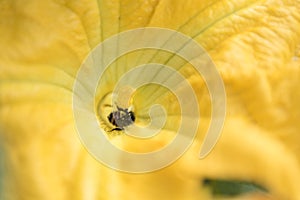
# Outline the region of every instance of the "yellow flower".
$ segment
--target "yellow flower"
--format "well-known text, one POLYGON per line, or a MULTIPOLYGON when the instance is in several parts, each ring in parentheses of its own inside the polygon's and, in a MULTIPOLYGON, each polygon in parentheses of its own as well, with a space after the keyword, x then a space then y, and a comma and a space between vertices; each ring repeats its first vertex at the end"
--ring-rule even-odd
MULTIPOLYGON (((265 188, 274 199, 287 200, 300 200, 300 138, 299 133, 300 101, 300 2, 296 0, 271 0, 265 1, 239 0, 184 0, 97 0, 83 0, 79 1, 55 0, 0 0, 0 130, 2 155, 4 159, 1 194, 4 200, 42 200, 137 199, 182 199, 186 200, 201 199, 215 199, 211 185, 207 186, 207 182, 223 180, 254 183, 265 188), (225 84, 227 99, 227 114, 221 138, 211 153, 205 159, 199 159, 199 152, 204 135, 200 134, 189 150, 178 161, 157 172, 136 175, 118 172, 104 166, 95 160, 82 145, 76 133, 72 109, 72 90, 77 71, 86 56, 98 44, 116 33, 140 27, 158 27, 176 30, 193 38, 207 50, 220 73, 225 84)), ((139 151, 150 150, 165 144, 169 136, 144 144, 128 138, 119 137, 125 147, 139 151)), ((204 92, 203 98, 199 104, 206 114, 209 94, 204 92)), ((205 129, 210 120, 203 119, 200 126, 205 129)), ((191 78, 192 85, 197 88, 199 80, 191 78)))

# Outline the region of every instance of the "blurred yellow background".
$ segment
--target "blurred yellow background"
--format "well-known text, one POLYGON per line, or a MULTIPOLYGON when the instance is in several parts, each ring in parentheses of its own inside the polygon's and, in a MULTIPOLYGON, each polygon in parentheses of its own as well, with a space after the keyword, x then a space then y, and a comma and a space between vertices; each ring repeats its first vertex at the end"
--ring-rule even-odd
MULTIPOLYGON (((223 198, 214 196, 213 188, 204 184, 205 180, 224 180, 254 183, 266 189, 270 195, 259 194, 241 197, 223 197, 227 199, 259 199, 300 200, 300 134, 300 109, 299 105, 300 95, 300 0, 263 0, 259 1, 245 0, 105 0, 26 0, 0 0, 0 118, 1 150, 4 159, 3 182, 0 196, 4 200, 75 200, 122 199, 126 200, 143 199, 179 199, 186 200, 223 198), (176 30, 193 38, 206 49, 216 65, 224 81, 227 95, 227 117, 221 138, 209 156, 202 160, 197 159, 202 140, 200 135, 190 149, 174 164, 157 172, 142 174, 128 174, 115 171, 104 166, 95 160, 82 145, 75 130, 72 108, 72 89, 77 71, 85 57, 97 44, 113 35, 126 30, 147 26, 152 27, 161 27, 176 30)), ((144 148, 121 136, 116 139, 133 148, 144 148)), ((202 120, 203 127, 208 123, 206 118, 202 120)), ((163 139, 156 144, 160 145, 165 143, 163 139)))

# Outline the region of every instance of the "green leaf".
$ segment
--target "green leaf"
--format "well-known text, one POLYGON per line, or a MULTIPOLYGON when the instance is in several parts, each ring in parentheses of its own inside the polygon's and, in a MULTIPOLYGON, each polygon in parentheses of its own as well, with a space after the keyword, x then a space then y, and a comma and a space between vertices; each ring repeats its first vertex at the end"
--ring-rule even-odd
POLYGON ((244 181, 228 180, 216 180, 206 179, 203 181, 203 185, 210 188, 211 191, 214 196, 236 196, 248 193, 257 192, 267 192, 267 190, 263 187, 254 183, 244 181))

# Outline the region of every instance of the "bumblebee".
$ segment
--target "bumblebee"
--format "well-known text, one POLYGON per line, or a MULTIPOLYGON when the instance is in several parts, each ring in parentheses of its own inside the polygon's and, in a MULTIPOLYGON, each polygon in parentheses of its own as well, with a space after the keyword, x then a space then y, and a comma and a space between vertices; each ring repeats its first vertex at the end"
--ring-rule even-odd
POLYGON ((121 108, 117 106, 117 111, 114 111, 110 113, 107 117, 109 121, 112 125, 116 126, 116 128, 114 128, 109 132, 114 131, 120 131, 124 130, 124 127, 128 126, 134 123, 135 119, 135 117, 134 112, 127 108, 121 108))

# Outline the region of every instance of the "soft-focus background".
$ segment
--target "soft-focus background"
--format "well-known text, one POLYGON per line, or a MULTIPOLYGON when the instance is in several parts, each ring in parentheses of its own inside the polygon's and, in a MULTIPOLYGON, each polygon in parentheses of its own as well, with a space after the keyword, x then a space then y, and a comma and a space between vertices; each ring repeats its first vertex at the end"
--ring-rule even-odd
MULTIPOLYGON (((4 159, 4 173, 0 176, 3 183, 0 196, 4 200, 53 200, 144 199, 181 199, 185 200, 202 199, 259 199, 300 200, 300 166, 299 122, 300 112, 299 106, 300 94, 300 0, 294 0, 117 0, 0 0, 0 116, 1 154, 4 159), (174 164, 157 172, 139 175, 117 172, 102 165, 93 158, 82 145, 76 133, 72 111, 72 89, 77 70, 86 56, 97 44, 113 35, 123 31, 146 26, 161 27, 173 29, 192 37, 207 50, 217 67, 224 81, 227 95, 227 117, 221 138, 211 154, 203 160, 197 159, 203 136, 200 134, 187 153, 174 164)), ((145 147, 120 135, 116 140, 125 146, 135 149, 149 149, 165 144, 166 140, 159 140, 145 147)), ((204 94, 203 99, 199 100, 199 105, 205 107, 209 96, 204 94)), ((204 117, 201 122, 204 128, 210 121, 204 117)), ((197 79, 190 78, 194 86, 200 85, 197 79)))

